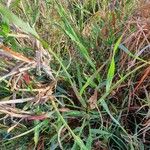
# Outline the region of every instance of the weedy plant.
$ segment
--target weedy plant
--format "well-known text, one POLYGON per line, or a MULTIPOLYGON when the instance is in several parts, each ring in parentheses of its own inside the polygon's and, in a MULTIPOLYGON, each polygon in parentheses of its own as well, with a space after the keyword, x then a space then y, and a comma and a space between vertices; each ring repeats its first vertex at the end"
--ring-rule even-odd
POLYGON ((7 0, 9 1, 0 0, 0 7, 0 91, 0 135, 1 149, 20 149, 55 150, 59 149, 66 150, 104 150, 108 149, 131 150, 140 150, 149 149, 149 125, 149 101, 150 97, 149 93, 150 89, 149 78, 150 73, 149 50, 149 29, 148 20, 150 19, 149 12, 149 3, 130 0, 111 1, 107 0, 48 0, 7 0))

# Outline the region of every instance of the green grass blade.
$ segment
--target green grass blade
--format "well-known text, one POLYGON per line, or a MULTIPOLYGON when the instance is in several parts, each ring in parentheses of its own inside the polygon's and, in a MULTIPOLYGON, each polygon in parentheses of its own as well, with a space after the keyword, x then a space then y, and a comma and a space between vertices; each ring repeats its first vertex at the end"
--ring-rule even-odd
POLYGON ((121 41, 122 37, 120 37, 116 43, 114 47, 112 59, 110 65, 107 76, 106 88, 106 92, 109 91, 109 90, 111 86, 112 82, 115 72, 115 55, 121 41))
POLYGON ((39 140, 40 126, 37 126, 38 123, 39 125, 39 121, 35 121, 35 124, 36 126, 34 130, 34 138, 35 148, 37 145, 39 140))
POLYGON ((147 65, 148 64, 143 64, 139 66, 127 74, 123 77, 115 84, 111 87, 109 91, 108 91, 99 99, 97 103, 99 104, 100 102, 107 113, 116 124, 128 135, 127 133, 117 120, 113 117, 108 107, 106 102, 105 101, 106 98, 111 92, 113 90, 119 85, 128 77, 133 73, 147 65))
POLYGON ((133 58, 148 64, 150 64, 150 62, 146 61, 141 58, 137 56, 136 56, 129 51, 128 48, 127 48, 122 44, 120 44, 119 47, 121 49, 127 54, 131 57, 133 57, 133 58))
POLYGON ((36 38, 40 38, 39 37, 37 33, 34 28, 33 28, 27 23, 23 21, 21 20, 23 19, 21 19, 13 13, 6 7, 1 4, 0 5, 0 12, 3 16, 4 17, 8 19, 6 20, 8 20, 12 23, 19 27, 23 31, 28 34, 30 34, 36 37, 36 38))
POLYGON ((91 129, 89 125, 89 134, 87 139, 86 146, 88 149, 89 150, 93 149, 92 148, 92 144, 93 140, 91 132, 91 129))
POLYGON ((106 64, 108 62, 106 60, 106 63, 104 63, 99 69, 98 68, 96 72, 95 70, 95 73, 87 79, 86 83, 83 85, 80 91, 80 95, 82 95, 86 88, 91 84, 94 79, 94 77, 95 79, 98 74, 106 64))
POLYGON ((65 28, 64 31, 71 39, 73 41, 77 44, 81 53, 86 59, 87 61, 91 66, 94 70, 96 70, 95 67, 95 65, 91 59, 89 55, 86 47, 82 44, 83 42, 76 32, 75 31, 71 25, 67 18, 69 17, 67 16, 65 10, 61 4, 61 2, 56 2, 57 4, 57 10, 59 14, 60 15, 63 22, 64 28, 65 28))
MULTIPOLYGON (((82 133, 85 126, 85 119, 84 119, 79 133, 78 136, 80 137, 82 133)), ((77 147, 77 142, 75 141, 73 146, 71 150, 79 149, 77 147)), ((87 147, 87 146, 86 145, 86 147, 87 147)))
POLYGON ((50 122, 48 120, 44 120, 44 121, 40 123, 33 128, 23 133, 9 139, 9 140, 13 140, 14 139, 19 138, 28 134, 32 132, 37 128, 41 128, 43 126, 48 126, 46 125, 50 122))
POLYGON ((80 147, 80 148, 84 150, 89 150, 87 148, 79 136, 75 135, 75 134, 69 126, 60 113, 54 101, 55 100, 52 100, 52 104, 54 108, 57 113, 58 116, 63 123, 69 131, 76 142, 80 147))
POLYGON ((55 52, 54 53, 50 47, 48 47, 49 52, 54 56, 59 63, 63 69, 66 75, 67 76, 70 83, 75 93, 78 98, 78 99, 84 108, 85 106, 86 108, 86 102, 85 101, 79 93, 74 82, 72 81, 71 76, 68 72, 66 68, 60 59, 55 52))

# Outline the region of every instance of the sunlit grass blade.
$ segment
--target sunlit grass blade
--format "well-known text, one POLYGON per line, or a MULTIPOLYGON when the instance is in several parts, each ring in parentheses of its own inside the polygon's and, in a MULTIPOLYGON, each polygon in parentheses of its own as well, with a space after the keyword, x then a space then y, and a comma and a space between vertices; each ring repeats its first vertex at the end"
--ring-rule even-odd
POLYGON ((98 103, 100 103, 108 114, 113 121, 122 129, 125 133, 126 134, 128 135, 124 128, 122 127, 118 121, 118 120, 115 119, 112 115, 110 111, 106 102, 105 101, 106 98, 111 92, 113 90, 119 85, 129 76, 133 73, 147 65, 148 64, 143 64, 141 65, 130 72, 123 77, 115 84, 109 89, 110 90, 106 92, 98 101, 98 103))
POLYGON ((116 53, 122 38, 121 36, 116 43, 113 50, 113 54, 110 65, 107 76, 106 87, 106 92, 108 92, 111 86, 112 82, 115 72, 116 67, 115 66, 115 55, 116 53))
POLYGON ((17 26, 21 29, 22 29, 22 31, 28 34, 30 34, 36 37, 36 38, 40 38, 39 37, 37 33, 34 28, 32 28, 29 24, 25 22, 13 13, 7 8, 0 3, 0 12, 3 16, 3 17, 7 18, 7 21, 8 19, 10 23, 12 23, 17 26))
POLYGON ((114 90, 116 88, 124 81, 132 74, 139 70, 147 65, 146 63, 143 64, 134 69, 130 72, 125 75, 112 86, 109 91, 104 93, 98 101, 97 103, 99 104, 100 103, 114 90))

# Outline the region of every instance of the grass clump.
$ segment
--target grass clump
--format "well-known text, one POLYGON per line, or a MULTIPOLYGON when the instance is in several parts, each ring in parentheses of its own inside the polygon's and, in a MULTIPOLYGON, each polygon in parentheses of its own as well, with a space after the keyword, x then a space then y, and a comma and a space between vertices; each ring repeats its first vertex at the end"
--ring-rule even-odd
POLYGON ((58 0, 45 0, 41 1, 35 0, 30 1, 26 0, 19 1, 16 0, 12 1, 0 1, 0 8, 1 19, 0 24, 0 108, 0 135, 1 149, 53 149, 87 150, 110 149, 138 149, 140 150, 149 148, 149 93, 150 89, 149 82, 150 66, 149 57, 149 29, 148 20, 150 16, 146 15, 149 11, 149 3, 145 3, 129 0, 112 2, 105 0, 85 0, 81 1, 75 0, 62 1, 58 0))

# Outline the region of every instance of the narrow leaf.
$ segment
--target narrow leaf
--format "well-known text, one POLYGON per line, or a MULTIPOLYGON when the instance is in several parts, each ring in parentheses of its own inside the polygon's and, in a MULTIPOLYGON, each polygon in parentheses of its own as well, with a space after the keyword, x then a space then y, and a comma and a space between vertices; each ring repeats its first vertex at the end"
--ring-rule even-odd
POLYGON ((1 4, 0 5, 0 12, 3 16, 3 17, 7 18, 10 22, 17 26, 21 29, 22 29, 22 31, 28 34, 29 34, 29 33, 37 38, 39 37, 37 33, 34 28, 33 28, 27 23, 23 21, 21 20, 23 19, 21 19, 13 13, 6 7, 1 4))
POLYGON ((106 92, 108 92, 111 86, 115 71, 115 55, 116 53, 122 38, 122 36, 121 36, 116 43, 114 47, 112 59, 110 65, 107 76, 106 88, 106 92))

